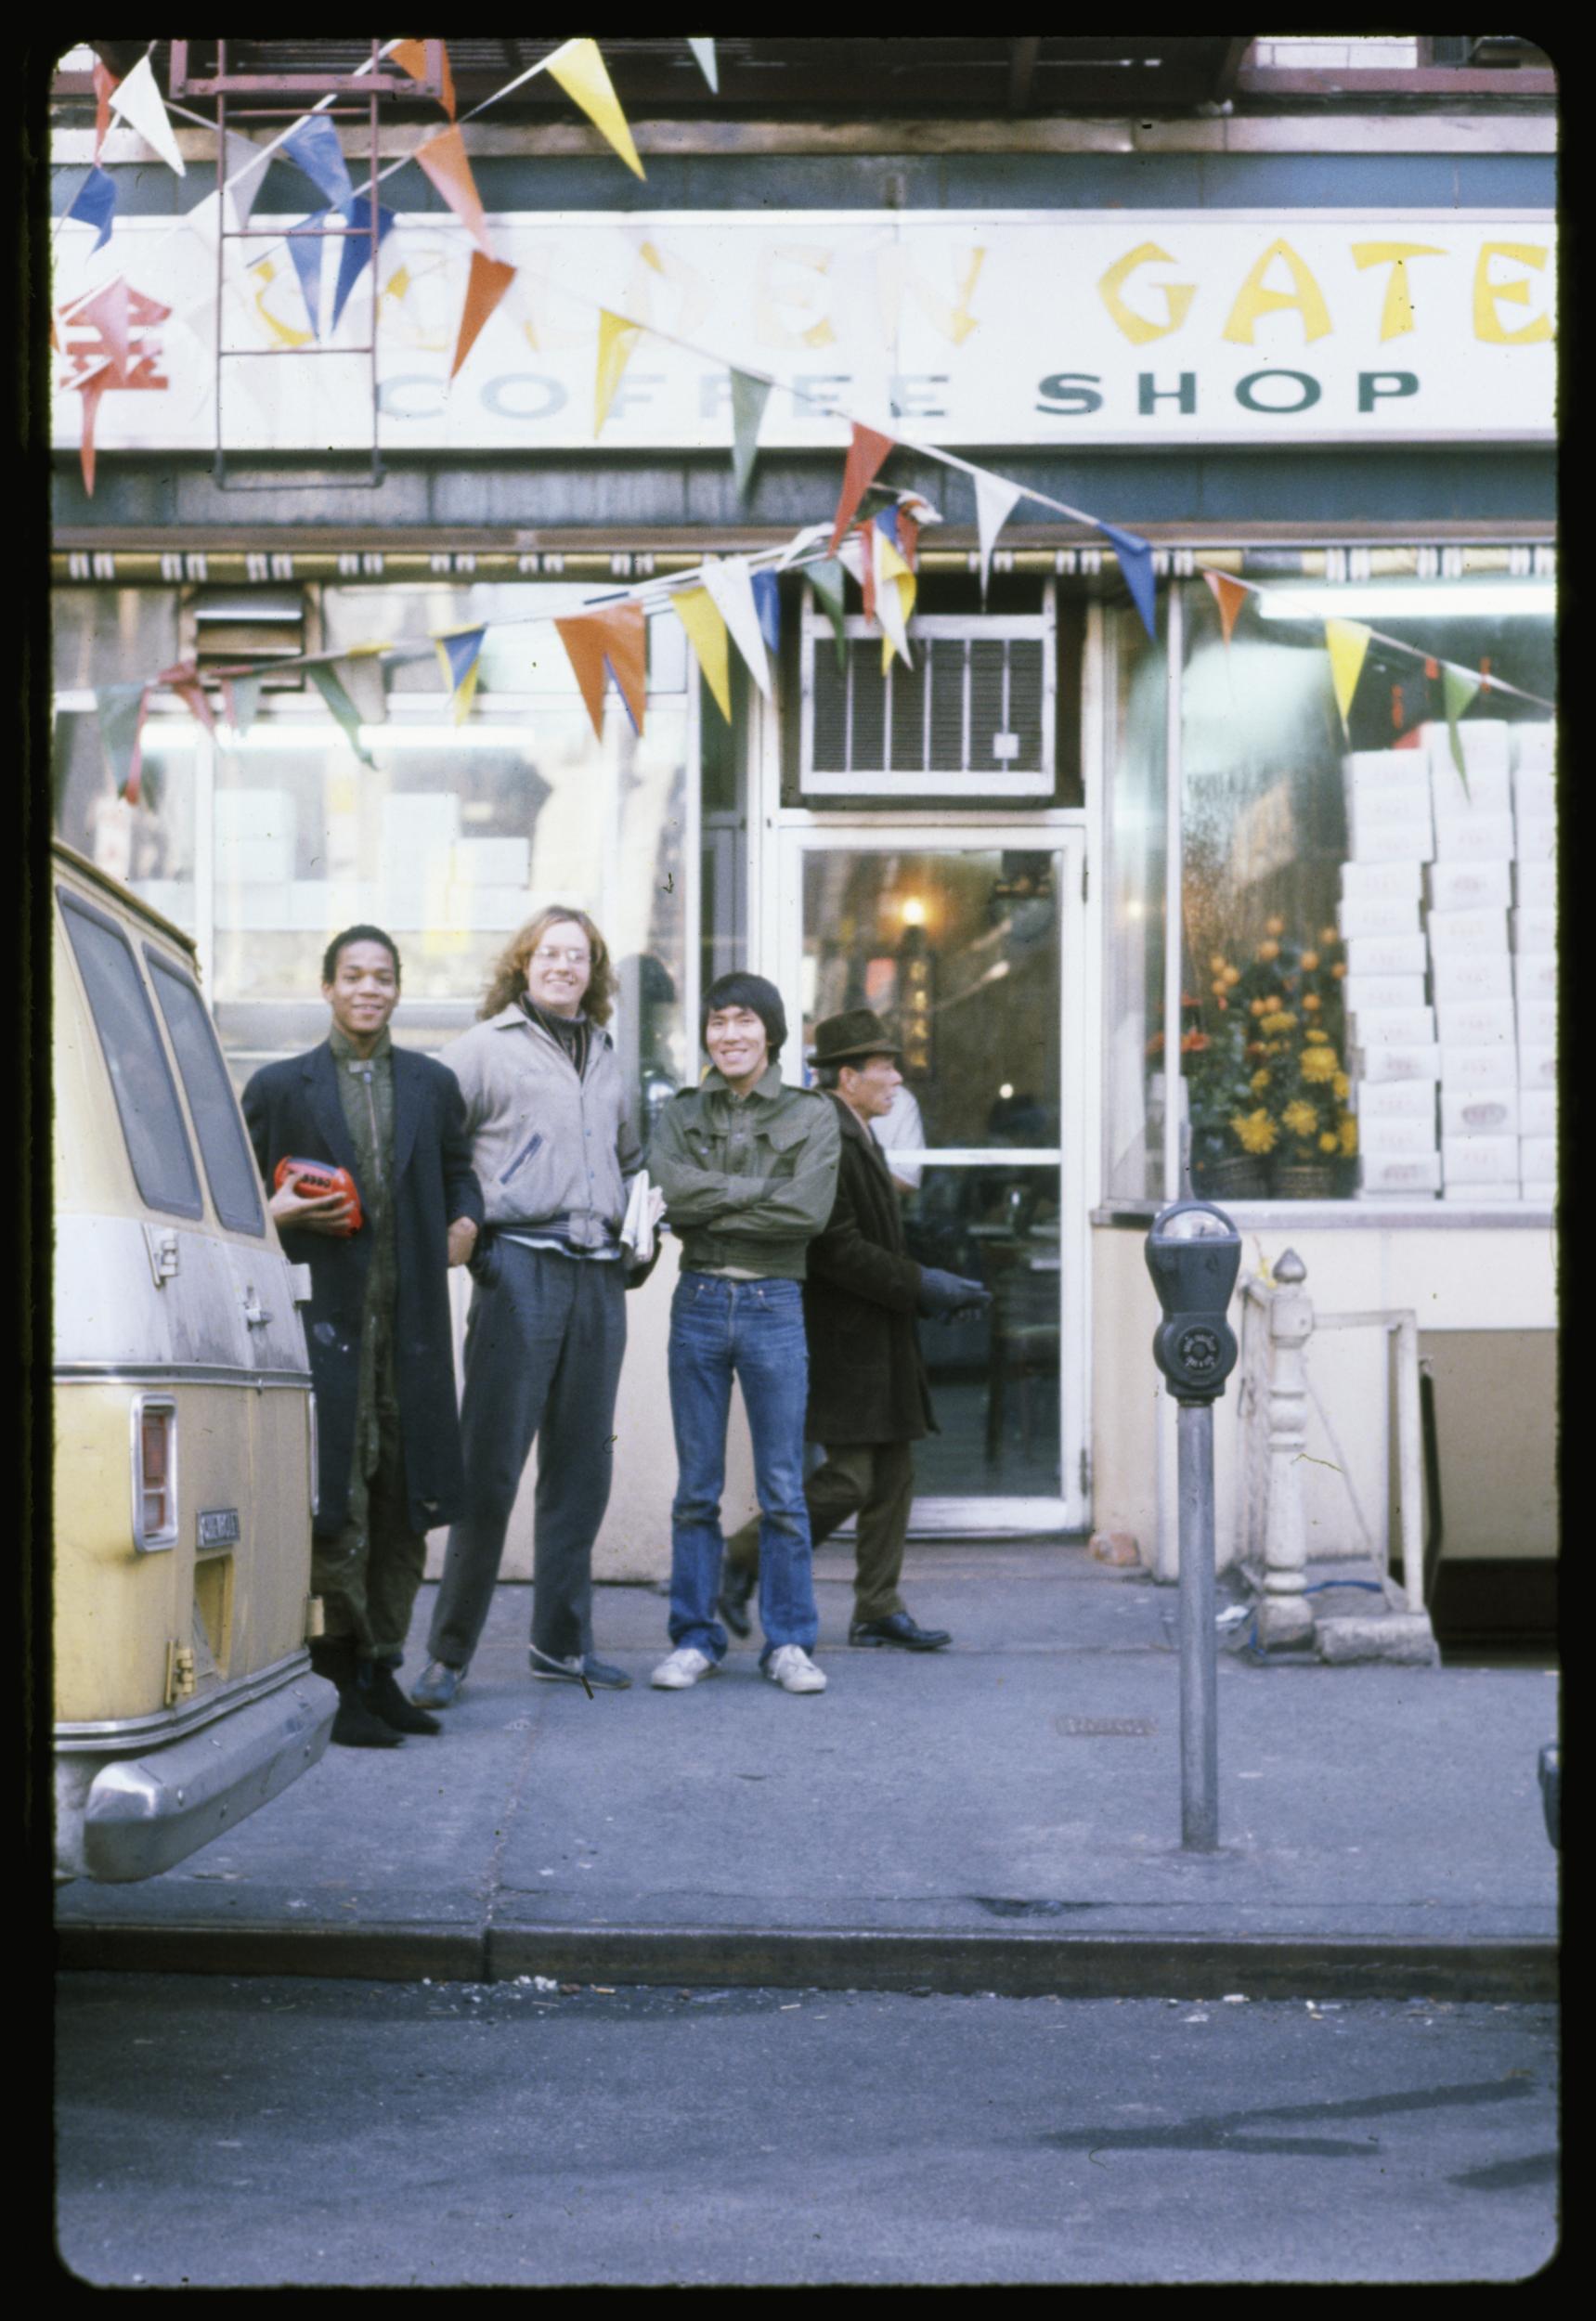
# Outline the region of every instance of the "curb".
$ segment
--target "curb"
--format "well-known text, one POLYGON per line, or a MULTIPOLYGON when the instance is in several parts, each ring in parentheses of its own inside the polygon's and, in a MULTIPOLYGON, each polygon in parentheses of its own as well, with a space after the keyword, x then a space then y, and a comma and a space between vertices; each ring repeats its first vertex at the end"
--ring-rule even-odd
POLYGON ((1422 1941, 1206 1937, 1105 1938, 1051 1933, 964 1934, 845 1928, 575 1927, 527 1924, 471 1929, 414 1926, 355 1928, 70 1926, 57 1931, 56 1964, 66 1972, 167 1973, 500 1982, 536 1974, 564 1981, 833 1989, 1093 1998, 1219 1997, 1239 1990, 1255 1998, 1446 1996, 1455 2000, 1551 2002, 1560 1994, 1557 1944, 1521 1940, 1422 1941))

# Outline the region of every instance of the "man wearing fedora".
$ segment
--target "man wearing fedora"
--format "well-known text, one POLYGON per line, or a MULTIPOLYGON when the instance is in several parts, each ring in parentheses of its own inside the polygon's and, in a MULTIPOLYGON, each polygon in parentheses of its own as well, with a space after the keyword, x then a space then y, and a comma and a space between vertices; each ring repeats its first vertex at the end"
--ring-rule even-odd
MULTIPOLYGON (((949 1632, 920 1628, 902 1603, 899 1583, 914 1490, 912 1444, 937 1428, 915 1328, 915 1315, 949 1316, 990 1303, 990 1293, 979 1283, 918 1264, 907 1254, 895 1185, 870 1124, 889 1112, 902 1083, 901 1051, 875 1012, 859 1007, 824 1019, 817 1026, 811 1063, 837 1114, 841 1146, 836 1198, 824 1230, 809 1244, 803 1299, 810 1380, 805 1434, 824 1448, 824 1459, 803 1486, 812 1540, 817 1545, 850 1516, 857 1516, 855 1604, 850 1643, 930 1652, 950 1643, 949 1632)), ((750 1630, 746 1608, 759 1574, 759 1524, 749 1523, 729 1539, 720 1607, 728 1626, 742 1636, 750 1630)))

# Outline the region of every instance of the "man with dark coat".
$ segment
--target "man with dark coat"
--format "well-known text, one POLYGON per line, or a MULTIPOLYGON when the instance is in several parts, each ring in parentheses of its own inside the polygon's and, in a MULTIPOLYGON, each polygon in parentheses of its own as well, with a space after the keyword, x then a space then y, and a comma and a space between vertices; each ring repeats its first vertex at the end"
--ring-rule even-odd
POLYGON ((261 1069, 243 1090, 243 1111, 287 1255, 309 1265, 313 1289, 306 1331, 318 1407, 318 1493, 314 1524, 312 1586, 324 1603, 325 1634, 311 1643, 312 1665, 340 1690, 332 1739, 348 1746, 396 1746, 405 1732, 439 1732, 439 1722, 408 1701, 395 1679, 424 1566, 426 1531, 453 1518, 463 1494, 447 1269, 468 1261, 484 1213, 458 1083, 445 1065, 392 1044, 387 1025, 399 998, 400 961, 390 936, 363 925, 335 937, 324 956, 322 991, 333 1016, 329 1039, 309 1052, 261 1069), (273 1187, 283 1160, 345 1170, 356 1191, 304 1192, 298 1170, 273 1187))
MULTIPOLYGON (((905 1608, 898 1587, 914 1491, 912 1444, 937 1428, 914 1317, 969 1311, 991 1301, 981 1285, 918 1264, 906 1253, 897 1190, 869 1122, 886 1114, 902 1082, 900 1051, 872 1010, 855 1008, 819 1023, 811 1061, 839 1116, 841 1152, 835 1202, 826 1227, 809 1246, 804 1308, 810 1381, 805 1436, 824 1446, 825 1460, 804 1483, 812 1539, 817 1545, 850 1516, 858 1516, 855 1599, 850 1644, 932 1652, 952 1640, 947 1631, 921 1629, 905 1608)), ((728 1540, 720 1609, 730 1627, 748 1633, 746 1604, 758 1576, 759 1524, 753 1522, 728 1540)))

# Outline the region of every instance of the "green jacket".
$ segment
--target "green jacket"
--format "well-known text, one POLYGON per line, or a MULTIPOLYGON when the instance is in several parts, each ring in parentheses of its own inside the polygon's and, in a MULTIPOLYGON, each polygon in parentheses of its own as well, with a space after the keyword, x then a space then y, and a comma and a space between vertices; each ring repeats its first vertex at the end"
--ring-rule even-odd
POLYGON ((783 1084, 778 1065, 772 1063, 749 1095, 738 1100, 714 1067, 696 1089, 680 1091, 664 1109, 650 1144, 648 1173, 667 1197, 666 1217, 681 1240, 684 1269, 737 1267, 764 1277, 805 1278, 807 1247, 829 1219, 836 1193, 840 1143, 836 1109, 822 1092, 783 1084))

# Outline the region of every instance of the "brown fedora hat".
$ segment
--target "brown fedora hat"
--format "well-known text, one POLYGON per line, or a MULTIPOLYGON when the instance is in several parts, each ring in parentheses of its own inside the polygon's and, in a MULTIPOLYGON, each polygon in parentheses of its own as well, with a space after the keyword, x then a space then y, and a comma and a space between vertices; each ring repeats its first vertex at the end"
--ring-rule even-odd
POLYGON ((811 1062, 818 1066, 857 1061, 876 1055, 886 1055, 901 1062, 902 1050, 874 1011, 857 1007, 824 1019, 816 1026, 811 1062))

